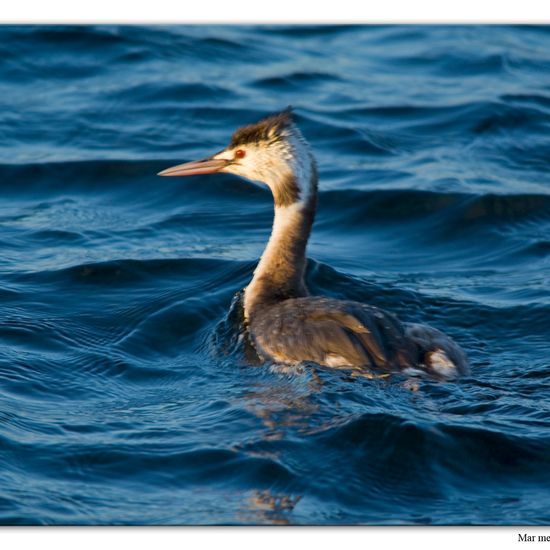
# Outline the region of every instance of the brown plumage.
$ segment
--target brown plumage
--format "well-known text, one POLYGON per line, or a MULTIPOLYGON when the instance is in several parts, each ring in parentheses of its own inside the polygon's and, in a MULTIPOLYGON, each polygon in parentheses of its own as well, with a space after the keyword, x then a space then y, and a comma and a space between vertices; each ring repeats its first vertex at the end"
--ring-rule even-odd
POLYGON ((266 304, 250 318, 251 331, 255 342, 264 355, 277 361, 298 363, 306 359, 317 364, 343 368, 362 367, 377 370, 399 370, 412 366, 416 361, 416 351, 406 337, 403 325, 392 315, 372 306, 351 301, 338 300, 322 297, 302 297, 282 301, 271 305, 266 304))
POLYGON ((228 172, 265 183, 271 190, 274 198, 275 212, 272 234, 244 296, 244 311, 251 339, 258 353, 264 360, 292 364, 308 362, 335 368, 349 368, 380 372, 399 371, 430 374, 442 378, 452 378, 470 371, 465 353, 450 338, 432 327, 402 323, 393 315, 375 307, 357 302, 309 296, 304 279, 307 245, 317 206, 317 174, 316 163, 307 143, 294 123, 291 111, 287 110, 235 131, 227 149, 205 160, 181 165, 165 170, 161 175, 192 175, 213 172, 228 172))
POLYGON ((265 143, 271 144, 280 139, 286 129, 291 128, 293 123, 292 118, 292 111, 290 107, 285 110, 264 119, 254 124, 237 129, 232 136, 229 147, 235 148, 246 145, 265 143))
POLYGON ((284 207, 289 206, 299 201, 301 197, 301 193, 295 178, 293 174, 288 174, 283 182, 273 190, 274 203, 275 207, 284 207))

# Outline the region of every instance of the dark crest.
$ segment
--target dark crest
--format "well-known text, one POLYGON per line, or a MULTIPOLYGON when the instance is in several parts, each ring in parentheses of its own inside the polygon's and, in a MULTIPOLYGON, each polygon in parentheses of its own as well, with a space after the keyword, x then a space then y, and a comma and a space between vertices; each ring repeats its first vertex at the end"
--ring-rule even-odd
POLYGON ((293 123, 293 117, 292 108, 288 107, 287 109, 269 116, 254 124, 239 128, 233 135, 229 146, 232 148, 252 143, 258 143, 264 141, 268 141, 272 142, 277 140, 285 129, 290 128, 293 123))

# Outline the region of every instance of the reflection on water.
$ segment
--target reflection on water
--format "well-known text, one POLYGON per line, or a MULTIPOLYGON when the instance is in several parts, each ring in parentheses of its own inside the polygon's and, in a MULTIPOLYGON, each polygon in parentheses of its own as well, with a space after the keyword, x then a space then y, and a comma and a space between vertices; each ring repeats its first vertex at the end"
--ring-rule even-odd
POLYGON ((276 385, 269 383, 259 384, 244 393, 242 397, 247 409, 260 418, 268 430, 265 437, 269 439, 283 439, 290 427, 299 431, 305 431, 309 429, 311 416, 318 412, 320 406, 312 398, 312 394, 322 391, 323 383, 313 367, 306 373, 302 366, 290 367, 270 366, 270 371, 278 374, 283 377, 281 382, 276 385))
POLYGON ((302 497, 301 495, 295 496, 291 496, 283 494, 273 494, 268 490, 262 491, 253 491, 248 500, 251 514, 242 523, 272 524, 270 525, 286 525, 291 524, 290 515, 302 497))

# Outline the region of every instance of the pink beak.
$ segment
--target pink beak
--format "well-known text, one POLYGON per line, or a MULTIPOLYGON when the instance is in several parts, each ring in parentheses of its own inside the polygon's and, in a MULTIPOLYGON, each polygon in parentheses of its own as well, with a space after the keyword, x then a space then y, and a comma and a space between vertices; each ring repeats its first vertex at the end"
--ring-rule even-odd
POLYGON ((209 174, 218 172, 232 162, 226 159, 217 159, 210 157, 205 159, 186 163, 174 166, 159 172, 158 175, 163 176, 191 176, 196 175, 209 174))

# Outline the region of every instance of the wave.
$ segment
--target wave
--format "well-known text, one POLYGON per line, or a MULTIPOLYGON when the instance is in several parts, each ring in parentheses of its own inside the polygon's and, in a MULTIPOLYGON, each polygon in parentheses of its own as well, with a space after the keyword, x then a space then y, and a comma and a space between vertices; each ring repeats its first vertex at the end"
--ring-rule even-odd
MULTIPOLYGON (((0 173, 4 189, 16 189, 20 193, 46 193, 54 190, 71 189, 86 193, 105 192, 114 196, 131 188, 147 195, 155 194, 161 199, 165 192, 171 199, 171 190, 183 188, 189 198, 211 197, 222 194, 224 201, 235 196, 234 192, 246 187, 247 193, 239 193, 239 200, 261 196, 253 185, 245 184, 238 178, 228 175, 213 177, 200 177, 201 185, 196 185, 197 178, 181 179, 174 185, 163 184, 161 193, 158 187, 152 188, 151 182, 156 180, 156 173, 177 159, 114 160, 100 160, 19 164, 0 164, 0 173)), ((321 206, 324 199, 340 208, 351 205, 367 207, 369 216, 383 217, 395 211, 395 216, 418 217, 461 205, 465 208, 464 215, 469 221, 482 220, 488 218, 508 220, 539 214, 545 218, 550 210, 549 195, 545 193, 511 193, 505 189, 498 193, 456 192, 449 183, 449 191, 404 188, 384 189, 377 185, 367 189, 354 187, 326 188, 321 181, 321 206)), ((391 155, 391 145, 381 143, 380 138, 372 137, 371 151, 382 151, 391 155)), ((387 174, 379 174, 390 180, 398 180, 411 175, 387 170, 387 174)), ((353 184, 357 176, 353 176, 347 180, 353 184)), ((367 176, 371 171, 365 170, 367 176)), ((321 172, 321 180, 325 172, 321 172)))
MULTIPOLYGON (((405 222, 416 219, 425 219, 430 216, 441 215, 450 223, 462 224, 507 223, 521 222, 530 219, 536 222, 541 222, 550 219, 550 195, 540 194, 489 194, 481 195, 451 192, 445 193, 428 191, 404 190, 370 190, 343 189, 322 192, 320 202, 322 208, 324 203, 331 205, 331 211, 354 209, 357 216, 349 223, 357 223, 361 217, 368 223, 372 220, 377 223, 381 221, 395 222, 399 220, 405 222)), ((348 210, 343 218, 350 219, 348 210)))
POLYGON ((541 472, 550 452, 550 442, 547 437, 538 439, 466 425, 462 426, 445 423, 427 424, 386 413, 365 413, 354 419, 316 435, 316 439, 327 449, 354 449, 353 462, 356 466, 360 460, 366 465, 362 473, 378 486, 380 493, 388 494, 389 485, 401 471, 398 482, 393 488, 394 491, 410 491, 420 495, 430 486, 434 491, 449 490, 450 486, 474 489, 476 484, 481 481, 484 487, 510 485, 525 481, 536 484, 542 481, 541 472), (382 471, 369 467, 374 456, 379 467, 383 464, 393 475, 393 479, 383 475, 382 471), (440 480, 445 480, 443 487, 440 480))

